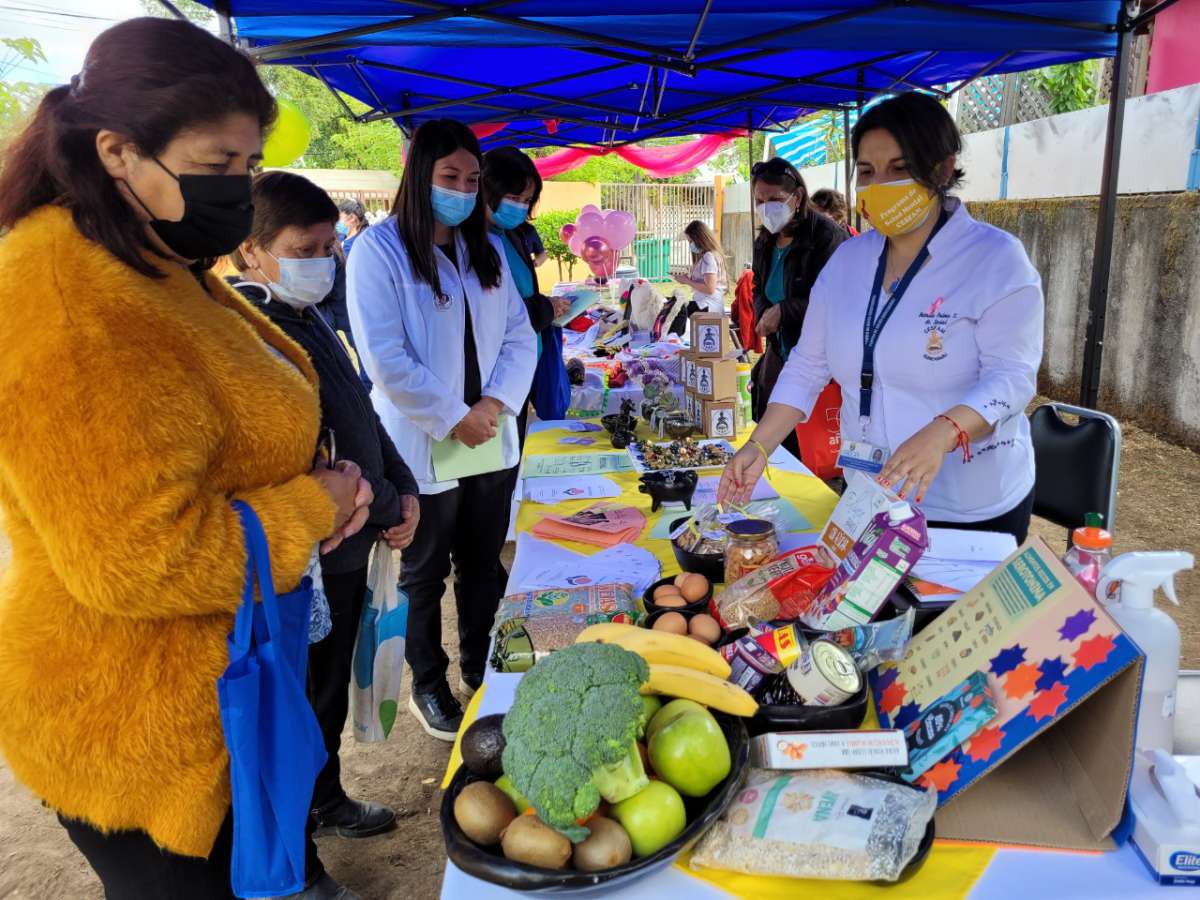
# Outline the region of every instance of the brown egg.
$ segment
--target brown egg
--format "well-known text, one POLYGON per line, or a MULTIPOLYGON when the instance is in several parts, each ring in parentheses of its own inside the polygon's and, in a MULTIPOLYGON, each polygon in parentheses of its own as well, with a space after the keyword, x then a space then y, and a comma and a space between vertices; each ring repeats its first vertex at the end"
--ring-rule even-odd
POLYGON ((682 588, 683 584, 690 574, 686 572, 682 572, 675 577, 673 583, 676 588, 682 588))
POLYGON ((655 589, 652 595, 654 603, 658 605, 670 605, 663 603, 663 599, 671 597, 681 597, 680 589, 670 584, 665 584, 655 589))
POLYGON ((707 594, 710 585, 704 576, 697 573, 692 573, 687 575, 679 589, 682 596, 689 602, 695 602, 700 600, 707 594))
POLYGON ((688 634, 688 623, 685 617, 681 614, 677 612, 667 612, 658 617, 653 624, 653 630, 659 630, 670 633, 680 635, 684 635, 688 634))
POLYGON ((715 644, 721 635, 721 629, 719 624, 713 617, 706 614, 700 614, 693 617, 689 624, 689 636, 710 645, 715 644))
POLYGON ((662 596, 656 602, 659 607, 677 609, 685 607, 688 602, 678 593, 662 596))

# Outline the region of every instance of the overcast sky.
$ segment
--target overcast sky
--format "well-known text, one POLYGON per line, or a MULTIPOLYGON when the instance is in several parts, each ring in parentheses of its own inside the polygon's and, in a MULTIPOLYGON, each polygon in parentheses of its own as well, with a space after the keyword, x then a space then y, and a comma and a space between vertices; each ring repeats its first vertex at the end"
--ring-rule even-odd
POLYGON ((22 63, 10 73, 9 80, 63 83, 80 70, 87 48, 97 35, 118 21, 145 14, 137 0, 8 0, 0 0, 0 37, 31 37, 39 40, 48 60, 35 65, 22 63))

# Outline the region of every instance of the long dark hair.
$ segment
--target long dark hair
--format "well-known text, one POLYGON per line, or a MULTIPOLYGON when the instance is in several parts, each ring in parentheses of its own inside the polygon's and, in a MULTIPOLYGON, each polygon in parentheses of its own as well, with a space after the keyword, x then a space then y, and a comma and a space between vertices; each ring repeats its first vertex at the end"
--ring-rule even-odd
POLYGON ((494 213, 504 197, 511 194, 519 195, 525 190, 529 182, 533 181, 534 187, 528 206, 531 211, 537 207, 543 187, 543 181, 532 160, 517 148, 505 146, 488 151, 483 158, 482 181, 485 201, 494 213))
MULTIPOLYGON (((791 220, 780 232, 785 235, 793 235, 809 211, 810 198, 806 183, 796 167, 782 157, 774 157, 768 160, 757 163, 751 168, 751 199, 753 203, 753 189, 755 184, 761 182, 774 187, 780 187, 790 194, 801 193, 795 212, 791 220)), ((760 226, 759 238, 765 240, 775 237, 765 226, 760 226)))
POLYGON ((916 92, 908 92, 891 98, 868 109, 856 123, 851 134, 852 154, 857 159, 861 137, 871 130, 880 129, 887 131, 894 137, 904 155, 909 175, 913 180, 943 197, 960 183, 966 172, 955 167, 947 176, 941 169, 948 158, 960 156, 962 149, 961 136, 952 116, 934 97, 916 92))
POLYGON ((275 119, 276 104, 257 76, 253 63, 243 54, 202 29, 181 20, 139 17, 116 25, 99 35, 89 48, 81 73, 45 94, 28 126, 10 145, 0 178, 0 230, 9 229, 20 219, 40 206, 57 202, 69 209, 80 232, 144 275, 155 277, 163 275, 142 255, 147 246, 145 230, 102 165, 95 148, 96 134, 103 129, 125 134, 144 157, 158 155, 183 129, 219 120, 234 112, 253 115, 264 129, 275 119))
MULTIPOLYGON (((424 122, 413 135, 401 181, 392 209, 400 236, 405 245, 414 273, 440 295, 441 289, 434 250, 434 219, 431 195, 435 162, 464 148, 479 160, 482 168, 482 155, 477 138, 464 124, 448 118, 424 122)), ((500 286, 502 270, 498 254, 488 239, 485 213, 482 203, 477 202, 470 216, 458 226, 468 250, 468 268, 473 269, 483 287, 492 288, 500 286)))

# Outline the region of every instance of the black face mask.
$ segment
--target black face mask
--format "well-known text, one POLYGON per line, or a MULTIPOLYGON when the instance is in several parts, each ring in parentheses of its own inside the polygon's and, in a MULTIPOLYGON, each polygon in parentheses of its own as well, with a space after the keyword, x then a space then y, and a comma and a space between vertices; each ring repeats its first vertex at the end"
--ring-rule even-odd
POLYGON ((214 258, 232 252, 251 232, 254 209, 251 200, 251 184, 249 175, 177 175, 155 158, 156 163, 178 182, 184 203, 184 212, 180 221, 159 220, 130 188, 130 192, 151 217, 150 226, 167 247, 182 258, 194 260, 214 258))

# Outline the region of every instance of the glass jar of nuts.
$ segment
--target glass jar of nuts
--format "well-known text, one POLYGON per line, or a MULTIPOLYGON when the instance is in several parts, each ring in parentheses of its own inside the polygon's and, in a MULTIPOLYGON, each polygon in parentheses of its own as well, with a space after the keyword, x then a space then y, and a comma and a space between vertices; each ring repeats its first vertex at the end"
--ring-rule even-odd
POLYGON ((725 527, 727 537, 725 555, 725 584, 730 585, 748 574, 764 565, 777 555, 779 546, 774 526, 771 522, 760 519, 742 519, 729 523, 725 527))

